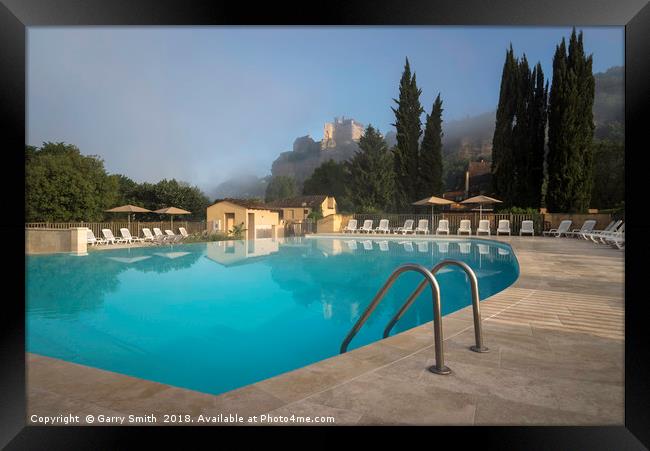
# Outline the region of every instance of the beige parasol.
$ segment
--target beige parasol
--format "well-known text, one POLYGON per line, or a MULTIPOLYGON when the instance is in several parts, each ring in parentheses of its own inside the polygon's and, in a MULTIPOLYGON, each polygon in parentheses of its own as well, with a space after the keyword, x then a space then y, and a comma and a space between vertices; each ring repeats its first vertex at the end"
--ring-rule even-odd
POLYGON ((439 205, 448 205, 455 204, 456 202, 446 199, 434 196, 432 196, 419 200, 411 205, 417 205, 422 206, 427 205, 431 205, 432 210, 431 213, 431 230, 434 230, 433 217, 433 212, 434 206, 439 205))
POLYGON ((479 204, 480 217, 482 220, 482 205, 487 204, 502 203, 502 201, 483 195, 478 195, 480 196, 475 196, 464 200, 459 203, 464 204, 479 204))
POLYGON ((121 206, 112 208, 112 209, 105 210, 106 212, 123 213, 128 213, 127 218, 128 226, 130 231, 130 213, 144 213, 151 212, 150 210, 140 207, 129 204, 121 206))
POLYGON ((168 207, 160 209, 154 211, 154 213, 163 214, 169 214, 171 217, 171 227, 173 231, 173 215, 182 215, 191 214, 191 212, 179 208, 173 207, 168 207))

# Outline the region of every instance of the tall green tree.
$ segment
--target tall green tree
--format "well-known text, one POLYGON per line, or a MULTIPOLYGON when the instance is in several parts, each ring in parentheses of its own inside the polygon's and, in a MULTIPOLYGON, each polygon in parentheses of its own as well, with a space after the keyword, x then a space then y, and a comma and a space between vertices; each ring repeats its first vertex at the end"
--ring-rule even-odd
POLYGON ((442 101, 439 93, 433 104, 431 112, 427 117, 423 139, 420 147, 419 182, 420 184, 418 197, 422 198, 433 195, 439 196, 442 194, 444 187, 442 176, 443 172, 442 149, 442 138, 443 134, 442 129, 442 101))
POLYGON ((348 163, 349 179, 347 186, 347 195, 357 209, 364 212, 385 211, 391 206, 394 184, 393 166, 392 155, 388 149, 383 137, 376 129, 368 125, 363 136, 359 142, 359 150, 348 163))
POLYGON ((53 221, 100 221, 106 216, 104 210, 114 206, 114 202, 118 199, 118 189, 116 180, 108 176, 102 160, 96 156, 83 156, 76 146, 60 142, 56 143, 46 142, 39 148, 31 146, 26 147, 25 214, 27 222, 53 221))
POLYGON ((495 131, 493 136, 492 159, 492 180, 494 194, 500 199, 506 201, 511 198, 512 188, 512 177, 514 172, 513 149, 514 145, 512 132, 517 104, 517 80, 518 64, 514 56, 512 44, 506 54, 502 73, 499 100, 496 115, 495 131))
POLYGON ((529 113, 529 140, 530 147, 528 164, 526 170, 529 182, 526 186, 525 196, 521 205, 527 207, 538 208, 542 206, 542 188, 544 181, 544 169, 545 151, 546 133, 548 114, 548 81, 545 81, 543 71, 540 63, 538 62, 531 75, 532 104, 529 113))
POLYGON ((303 195, 326 195, 335 197, 339 210, 346 211, 352 207, 347 197, 346 188, 349 178, 349 174, 344 162, 338 163, 331 159, 318 166, 309 178, 304 181, 303 188, 303 195))
POLYGON ((497 121, 494 134, 492 167, 493 177, 493 188, 497 196, 508 206, 517 206, 537 208, 541 205, 541 197, 543 180, 544 154, 547 102, 547 88, 544 84, 544 76, 540 62, 531 70, 525 54, 520 59, 515 57, 511 46, 507 53, 503 71, 499 105, 497 112, 497 121))
POLYGON ((593 114, 594 90, 595 83, 592 68, 592 55, 586 56, 583 46, 583 38, 582 31, 577 35, 574 27, 569 43, 568 54, 564 38, 556 48, 553 63, 553 78, 549 96, 548 137, 548 149, 547 160, 548 182, 546 196, 546 205, 550 212, 583 212, 588 209, 593 183, 593 149, 592 142, 594 130, 593 114))
POLYGON ((397 143, 393 149, 393 159, 396 188, 394 194, 394 205, 399 210, 405 210, 410 208, 410 204, 417 200, 419 185, 419 140, 422 133, 421 126, 421 115, 424 111, 420 103, 421 90, 417 86, 415 73, 411 74, 410 64, 407 57, 399 88, 399 99, 393 99, 398 108, 391 108, 395 116, 395 120, 396 136, 397 143))
POLYGON ((266 188, 265 198, 266 202, 270 202, 281 199, 293 197, 297 195, 297 189, 295 180, 291 177, 287 176, 275 176, 270 181, 266 188))

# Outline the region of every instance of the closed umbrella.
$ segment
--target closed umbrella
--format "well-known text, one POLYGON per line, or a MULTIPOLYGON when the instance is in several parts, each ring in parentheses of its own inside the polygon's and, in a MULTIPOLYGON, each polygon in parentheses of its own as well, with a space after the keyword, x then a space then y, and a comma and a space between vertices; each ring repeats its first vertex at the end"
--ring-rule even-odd
POLYGON ((128 204, 121 206, 117 207, 104 211, 108 212, 121 213, 128 213, 127 218, 128 226, 130 231, 130 213, 144 213, 151 212, 150 210, 140 207, 128 204))
POLYGON ((502 201, 483 195, 478 195, 480 196, 475 196, 464 200, 459 203, 464 204, 479 204, 480 213, 480 217, 482 220, 482 205, 487 204, 502 203, 502 201))
POLYGON ((173 207, 167 207, 157 210, 155 210, 154 213, 163 214, 169 214, 171 217, 171 225, 173 231, 173 215, 182 215, 191 214, 191 212, 179 208, 173 207))
POLYGON ((434 206, 439 205, 448 205, 455 204, 455 202, 448 199, 441 198, 439 197, 431 196, 418 201, 413 203, 413 205, 421 205, 419 206, 427 205, 431 205, 431 230, 434 231, 433 216, 433 212, 434 206))

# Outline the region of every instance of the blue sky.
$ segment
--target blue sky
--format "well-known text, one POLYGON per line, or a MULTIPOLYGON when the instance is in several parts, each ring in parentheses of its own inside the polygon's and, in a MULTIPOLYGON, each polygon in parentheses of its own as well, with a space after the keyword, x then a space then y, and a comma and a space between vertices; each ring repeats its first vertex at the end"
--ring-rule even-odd
MULTIPOLYGON (((547 79, 551 77, 552 59, 556 44, 572 30, 566 27, 254 27, 32 27, 28 29, 28 144, 39 145, 44 141, 63 141, 77 145, 84 154, 101 155, 110 173, 122 173, 138 181, 157 181, 163 178, 177 178, 209 190, 235 173, 269 174, 271 163, 281 151, 290 150, 295 137, 309 134, 316 140, 321 139, 323 123, 342 115, 379 128, 383 132, 389 130, 394 118, 391 110, 407 55, 422 90, 421 102, 428 113, 438 91, 443 99, 444 122, 496 109, 502 65, 507 47, 512 42, 516 55, 526 54, 530 63, 541 61, 547 79)), ((594 73, 624 63, 624 31, 622 27, 583 27, 586 52, 594 55, 594 73)))

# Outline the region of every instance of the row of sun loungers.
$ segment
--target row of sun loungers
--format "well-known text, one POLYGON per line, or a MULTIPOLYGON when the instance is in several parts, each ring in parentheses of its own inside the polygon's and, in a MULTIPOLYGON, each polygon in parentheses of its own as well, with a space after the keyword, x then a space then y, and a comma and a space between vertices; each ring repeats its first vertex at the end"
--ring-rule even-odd
POLYGON ((560 236, 579 238, 593 241, 594 243, 614 246, 620 249, 624 249, 625 245, 625 225, 622 220, 612 221, 605 229, 599 230, 594 230, 596 220, 586 220, 580 229, 576 229, 570 230, 572 222, 571 220, 563 220, 556 229, 552 229, 543 233, 545 236, 562 237, 560 236))
POLYGON ((149 228, 143 228, 142 230, 144 237, 133 237, 127 228, 120 228, 121 237, 115 237, 110 229, 102 229, 103 238, 97 238, 91 229, 87 229, 87 242, 90 246, 94 245, 124 244, 150 242, 155 244, 168 243, 173 243, 181 241, 189 236, 189 235, 184 227, 179 227, 179 233, 177 236, 172 230, 166 229, 164 235, 160 229, 156 227, 153 230, 153 234, 149 228))
MULTIPOLYGON (((391 229, 389 223, 389 219, 381 219, 377 227, 373 229, 373 220, 365 220, 362 226, 357 228, 357 219, 351 219, 342 231, 346 233, 393 233, 406 235, 410 233, 415 234, 421 233, 425 234, 429 234, 429 221, 425 219, 419 220, 416 228, 413 228, 414 220, 410 219, 406 220, 403 226, 391 229)), ((458 228, 456 232, 459 235, 465 234, 472 235, 471 220, 461 220, 458 228)), ((436 235, 450 235, 449 220, 444 219, 439 221, 438 226, 435 231, 436 235)), ((499 220, 496 235, 504 234, 511 235, 510 220, 499 220)), ((476 235, 484 234, 491 235, 490 221, 486 220, 480 220, 476 231, 476 235)), ((522 222, 522 226, 520 230, 520 235, 528 234, 534 235, 533 221, 527 220, 522 222)))

